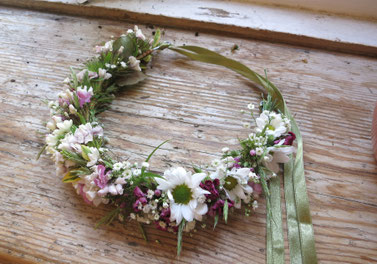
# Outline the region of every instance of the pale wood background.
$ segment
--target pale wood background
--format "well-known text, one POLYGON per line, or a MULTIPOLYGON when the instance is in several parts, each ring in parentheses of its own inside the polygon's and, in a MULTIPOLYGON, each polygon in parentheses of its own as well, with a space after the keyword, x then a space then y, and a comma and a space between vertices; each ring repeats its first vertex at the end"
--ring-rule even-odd
MULTIPOLYGON (((62 81, 68 73, 69 65, 78 67, 93 54, 92 47, 114 35, 119 35, 132 25, 114 21, 82 18, 42 13, 9 8, 0 8, 0 197, 1 201, 0 222, 0 263, 256 263, 265 263, 265 208, 263 200, 255 215, 247 219, 238 211, 230 219, 228 225, 220 223, 216 230, 199 228, 192 237, 185 236, 182 256, 178 260, 175 256, 176 236, 147 227, 150 243, 145 243, 133 222, 124 229, 120 223, 94 230, 94 224, 108 209, 88 207, 74 192, 70 185, 65 185, 55 175, 53 163, 45 156, 35 162, 36 155, 44 142, 38 131, 44 131, 42 123, 48 118, 48 110, 40 99, 54 99, 63 88, 62 81)), ((282 91, 296 117, 304 137, 305 165, 318 257, 321 263, 377 263, 377 167, 372 154, 370 139, 372 110, 377 99, 377 59, 200 33, 196 38, 194 32, 166 29, 164 39, 177 44, 192 44, 208 47, 243 62, 260 73, 267 67, 271 79, 282 91), (229 51, 237 43, 241 49, 233 54, 229 51)), ((223 68, 189 61, 172 52, 167 51, 159 54, 147 74, 151 77, 136 88, 122 93, 109 110, 101 116, 115 154, 133 160, 141 160, 164 139, 173 139, 152 159, 152 167, 159 171, 171 165, 201 163, 213 158, 223 146, 237 146, 236 137, 249 134, 240 124, 248 119, 238 114, 250 101, 257 104, 259 91, 247 81, 223 68)), ((148 35, 154 30, 141 25, 148 35)))

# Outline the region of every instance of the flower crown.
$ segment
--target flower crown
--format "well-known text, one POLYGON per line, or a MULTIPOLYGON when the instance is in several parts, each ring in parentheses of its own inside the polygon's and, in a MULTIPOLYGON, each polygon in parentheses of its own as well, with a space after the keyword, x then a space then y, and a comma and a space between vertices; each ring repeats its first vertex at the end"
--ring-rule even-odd
MULTIPOLYGON (((160 31, 157 31, 152 41, 147 39, 136 25, 134 30, 128 30, 126 34, 95 47, 97 56, 87 62, 84 69, 78 72, 72 71, 70 78, 64 80, 67 89, 59 94, 57 100, 48 102, 51 118, 46 126, 50 132, 46 135, 45 149, 55 162, 57 175, 64 177, 62 182, 71 183, 86 203, 97 206, 102 203, 114 208, 111 212, 100 220, 98 224, 108 224, 117 218, 121 221, 135 220, 144 224, 153 224, 160 230, 177 233, 178 237, 178 255, 181 251, 182 231, 189 232, 194 229, 197 221, 202 221, 204 217, 212 218, 215 226, 222 217, 226 223, 230 211, 243 207, 247 217, 258 208, 257 200, 263 192, 267 199, 268 216, 272 214, 269 181, 277 176, 281 163, 291 162, 291 155, 296 149, 292 146, 297 136, 291 130, 292 117, 284 113, 285 101, 278 100, 280 94, 268 80, 246 68, 241 67, 233 69, 230 60, 218 54, 202 48, 191 46, 174 47, 168 43, 160 41, 160 31), (110 153, 106 144, 108 140, 104 135, 103 128, 96 115, 107 109, 117 91, 127 86, 135 84, 145 79, 144 71, 154 52, 167 48, 176 51, 193 59, 223 65, 234 70, 243 75, 253 73, 252 77, 266 87, 268 94, 259 106, 260 114, 255 116, 256 106, 250 103, 242 114, 248 112, 254 124, 254 128, 247 138, 240 140, 240 148, 235 150, 224 147, 219 158, 204 166, 187 169, 180 167, 169 168, 161 175, 150 170, 149 161, 152 156, 166 141, 156 147, 146 160, 139 164, 116 160, 110 153)), ((253 123, 246 123, 245 127, 250 128, 253 123)))

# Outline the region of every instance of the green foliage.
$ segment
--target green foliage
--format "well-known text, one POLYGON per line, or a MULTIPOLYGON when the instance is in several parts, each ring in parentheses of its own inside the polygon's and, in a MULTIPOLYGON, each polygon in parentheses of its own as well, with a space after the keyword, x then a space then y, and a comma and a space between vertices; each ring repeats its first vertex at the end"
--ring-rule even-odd
POLYGON ((228 208, 229 210, 228 202, 229 201, 225 200, 223 210, 223 216, 225 223, 227 223, 228 215, 228 208))
POLYGON ((39 159, 42 153, 46 150, 47 146, 47 144, 45 144, 38 153, 36 159, 37 161, 39 159))
POLYGON ((161 37, 161 33, 160 29, 157 29, 155 33, 153 42, 152 47, 153 48, 157 47, 160 43, 159 44, 161 37))
POLYGON ((134 54, 135 54, 135 51, 137 51, 137 44, 134 39, 134 38, 131 37, 131 34, 127 34, 127 35, 121 37, 114 41, 113 46, 113 53, 117 54, 121 46, 125 47, 124 48, 123 51, 120 55, 120 57, 123 61, 124 58, 128 58, 127 59, 134 54))
POLYGON ((177 256, 179 256, 181 252, 182 248, 182 240, 183 230, 185 226, 186 222, 183 218, 179 226, 177 237, 177 256))
POLYGON ((218 223, 219 217, 220 216, 216 214, 214 218, 214 223, 213 230, 214 230, 218 223))
POLYGON ((118 206, 117 208, 113 210, 100 219, 97 223, 95 227, 95 229, 96 229, 102 225, 104 225, 102 224, 108 225, 118 216, 120 212, 120 208, 118 206))
POLYGON ((84 166, 76 169, 71 170, 70 173, 71 175, 78 176, 88 175, 92 173, 90 169, 85 166, 84 168, 84 166))
POLYGON ((87 163, 88 162, 84 159, 79 155, 73 152, 68 151, 66 150, 62 150, 61 153, 65 159, 67 159, 73 161, 79 165, 84 166, 86 166, 87 163))

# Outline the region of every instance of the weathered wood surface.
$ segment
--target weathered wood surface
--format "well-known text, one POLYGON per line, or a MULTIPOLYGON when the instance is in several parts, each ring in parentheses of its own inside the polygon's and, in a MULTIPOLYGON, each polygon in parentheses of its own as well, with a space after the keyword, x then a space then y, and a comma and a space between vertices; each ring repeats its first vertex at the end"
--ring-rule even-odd
MULTIPOLYGON (((182 256, 176 260, 175 253, 176 237, 149 227, 147 231, 150 241, 145 243, 134 222, 124 228, 118 223, 94 231, 94 224, 108 209, 88 207, 75 193, 70 185, 63 184, 55 175, 53 163, 45 156, 35 162, 35 158, 44 141, 38 131, 44 131, 42 123, 48 118, 48 110, 40 99, 53 99, 62 88, 62 81, 68 73, 69 66, 79 67, 83 61, 93 55, 92 47, 114 35, 119 35, 132 25, 118 22, 71 17, 1 7, 0 12, 0 170, 1 205, 0 220, 0 263, 211 263, 265 263, 265 208, 263 200, 254 217, 246 218, 241 211, 231 216, 228 226, 220 222, 216 230, 199 228, 192 236, 185 236, 182 256)), ((318 257, 321 263, 371 263, 377 261, 377 167, 371 150, 370 133, 373 107, 377 99, 377 63, 375 59, 206 34, 195 37, 194 32, 166 29, 164 38, 176 44, 189 43, 208 47, 239 60, 259 72, 268 67, 271 80, 282 90, 303 132, 307 183, 313 219, 318 257), (237 43, 241 49, 233 54, 229 51, 237 43)), ((152 166, 160 171, 173 164, 187 166, 212 159, 223 146, 237 146, 236 136, 245 137, 248 133, 240 124, 248 120, 238 113, 251 101, 257 104, 259 91, 244 79, 223 68, 189 61, 170 51, 159 53, 147 74, 151 77, 136 88, 123 92, 108 111, 101 116, 115 154, 133 160, 140 160, 164 139, 173 139, 152 159, 152 166)), ((148 35, 153 30, 142 26, 148 35)))
MULTIPOLYGON (((121 0, 101 1, 63 0, 0 0, 0 5, 7 5, 11 6, 65 14, 128 21, 141 21, 142 23, 179 28, 202 32, 209 32, 230 36, 257 39, 265 41, 291 44, 317 48, 371 56, 377 57, 377 21, 323 13, 299 9, 285 8, 281 6, 261 5, 256 4, 252 1, 218 0, 145 0, 141 2, 136 0, 127 1, 121 0)), ((371 6, 370 10, 376 9, 375 5, 371 6)))

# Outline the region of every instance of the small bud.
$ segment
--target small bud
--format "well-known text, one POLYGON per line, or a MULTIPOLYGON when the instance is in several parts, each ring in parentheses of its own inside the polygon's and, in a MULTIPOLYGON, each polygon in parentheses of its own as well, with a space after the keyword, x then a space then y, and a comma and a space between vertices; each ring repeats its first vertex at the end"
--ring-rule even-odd
POLYGON ((71 104, 70 103, 69 108, 70 113, 75 115, 77 112, 77 111, 73 105, 71 104))
POLYGON ((225 153, 226 153, 230 150, 229 149, 228 147, 224 147, 223 149, 222 147, 222 152, 225 153))
POLYGON ((52 131, 53 130, 55 130, 56 126, 54 125, 56 124, 52 122, 48 122, 46 125, 46 127, 52 131))

